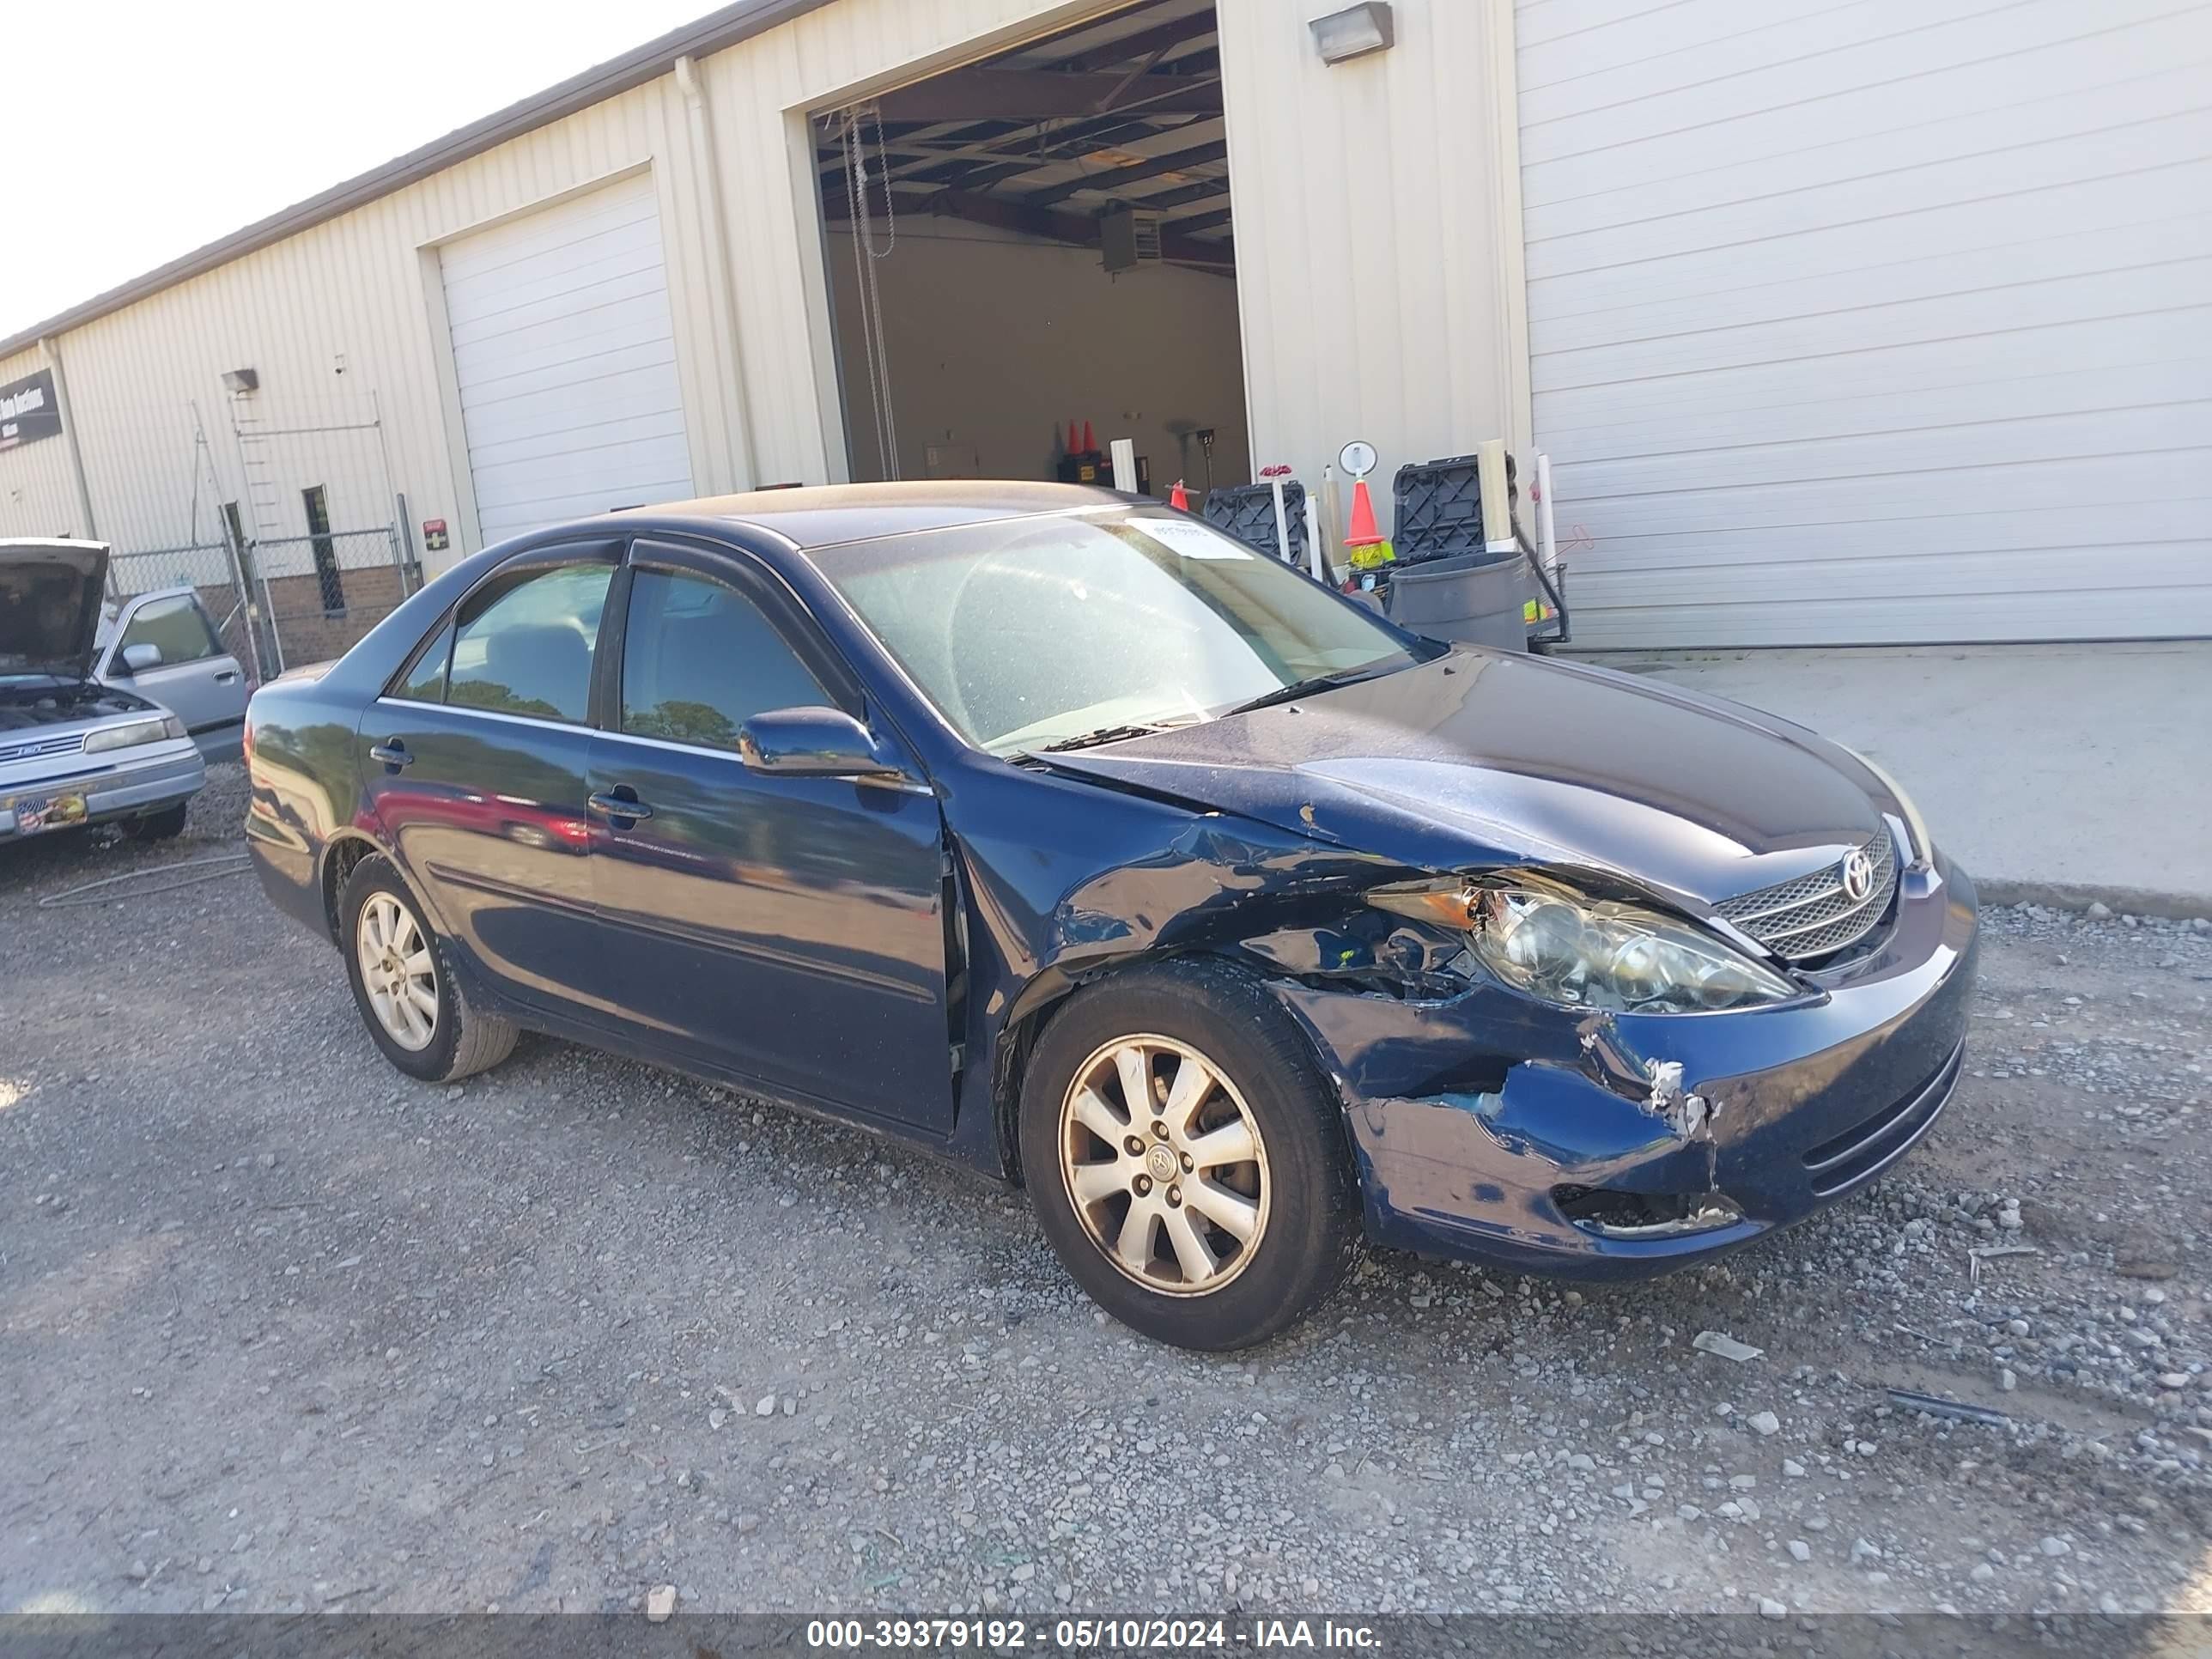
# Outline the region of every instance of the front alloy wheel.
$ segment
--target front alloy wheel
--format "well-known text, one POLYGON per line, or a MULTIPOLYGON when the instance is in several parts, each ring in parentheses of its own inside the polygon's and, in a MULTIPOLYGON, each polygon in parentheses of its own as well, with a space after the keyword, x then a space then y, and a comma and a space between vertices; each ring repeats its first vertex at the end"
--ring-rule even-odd
POLYGON ((1325 1297, 1349 1268, 1358 1243, 1358 1198, 1335 1088, 1282 1004, 1249 975, 1226 963, 1191 958, 1125 968, 1075 992, 1048 1016, 1029 1057, 1019 1104, 1019 1164, 1042 1231, 1071 1274, 1102 1308, 1146 1336, 1189 1348, 1223 1352, 1267 1340, 1325 1297))
POLYGON ((1204 1294, 1223 1288, 1252 1261, 1267 1224, 1269 1196, 1266 1148, 1255 1120, 1219 1066, 1194 1046, 1149 1032, 1112 1042, 1097 1049, 1077 1070, 1061 1110, 1061 1174, 1068 1197, 1091 1240, 1118 1269, 1145 1288, 1169 1295, 1204 1294))

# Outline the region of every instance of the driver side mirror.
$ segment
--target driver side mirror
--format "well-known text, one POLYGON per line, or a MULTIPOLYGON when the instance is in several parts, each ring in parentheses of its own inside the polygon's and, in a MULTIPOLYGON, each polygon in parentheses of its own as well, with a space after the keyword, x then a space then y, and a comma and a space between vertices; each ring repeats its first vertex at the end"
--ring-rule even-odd
POLYGON ((742 724, 738 735, 740 758, 750 770, 772 775, 890 781, 902 776, 899 766, 882 750, 866 728, 848 713, 827 707, 801 707, 763 712, 742 724))
POLYGON ((164 659, 158 645, 149 641, 140 641, 125 646, 120 655, 121 666, 128 672, 134 675, 161 665, 164 659))

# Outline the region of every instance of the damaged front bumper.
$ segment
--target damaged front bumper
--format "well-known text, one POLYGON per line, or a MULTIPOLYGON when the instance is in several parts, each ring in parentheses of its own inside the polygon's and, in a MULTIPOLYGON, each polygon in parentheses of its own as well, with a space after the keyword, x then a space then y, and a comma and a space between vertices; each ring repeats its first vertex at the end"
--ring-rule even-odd
POLYGON ((1645 1015, 1561 1010, 1487 984, 1442 1000, 1407 1000, 1285 979, 1273 988, 1307 1029, 1340 1085, 1371 1238, 1382 1245, 1522 1269, 1596 1279, 1653 1272, 1735 1246, 1802 1218, 1874 1177, 1917 1143, 1948 1101, 1959 1074, 1973 975, 1978 921, 1972 881, 1938 856, 1933 869, 1905 874, 1893 921, 1880 945, 1842 969, 1813 976, 1826 994, 1818 1000, 1740 1012, 1645 1015))

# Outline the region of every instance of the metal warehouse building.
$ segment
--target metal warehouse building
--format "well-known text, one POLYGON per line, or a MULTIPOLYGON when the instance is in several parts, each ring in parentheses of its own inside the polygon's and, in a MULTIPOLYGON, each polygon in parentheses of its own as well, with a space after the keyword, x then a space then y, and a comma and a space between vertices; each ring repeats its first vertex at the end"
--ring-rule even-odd
POLYGON ((0 534, 77 533, 112 543, 124 591, 188 580, 208 591, 270 671, 358 638, 424 570, 533 525, 610 507, 785 483, 890 477, 1054 477, 1075 423, 1136 441, 1152 483, 1239 483, 1281 462, 1312 482, 1347 438, 1370 440, 1390 470, 1504 437, 1516 454, 1548 453, 1579 643, 1601 647, 2123 638, 2212 635, 2212 7, 2165 0, 740 0, 704 20, 0 343, 0 534))

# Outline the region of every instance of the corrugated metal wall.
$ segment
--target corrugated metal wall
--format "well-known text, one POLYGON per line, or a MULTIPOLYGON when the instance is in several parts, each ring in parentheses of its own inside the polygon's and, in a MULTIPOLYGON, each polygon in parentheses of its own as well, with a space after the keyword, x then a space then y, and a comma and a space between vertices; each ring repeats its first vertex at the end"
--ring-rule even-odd
MULTIPOLYGON (((822 295, 819 231, 801 109, 912 76, 906 66, 949 64, 1104 7, 1021 0, 846 0, 718 54, 701 67, 706 107, 696 125, 675 76, 665 76, 70 332, 64 344, 99 533, 123 548, 163 547, 216 538, 218 501, 246 495, 222 371, 252 367, 261 385, 240 406, 266 423, 293 425, 361 418, 373 392, 382 413, 394 489, 407 493, 412 520, 447 519, 455 532, 452 558, 477 544, 433 251, 436 244, 639 167, 650 168, 660 206, 695 483, 702 492, 843 476, 843 444, 822 295), (719 302, 711 181, 719 180, 734 306, 719 302), (703 125, 718 155, 709 168, 692 135, 703 125), (195 406, 209 441, 204 455, 195 447, 195 406)), ((290 459, 283 490, 290 534, 306 531, 297 488, 326 482, 335 520, 372 523, 390 512, 370 496, 380 470, 365 438, 332 436, 320 456, 290 459)), ((48 533, 73 493, 58 440, 0 459, 0 533, 48 533)))
POLYGON ((1520 107, 1536 438, 1552 453, 1580 643, 1631 646, 2024 640, 2212 634, 2212 6, 2156 0, 1687 0, 1655 9, 1640 0, 1521 0, 1520 107))
MULTIPOLYGON (((0 536, 82 536, 86 532, 70 468, 67 433, 0 453, 0 536)), ((36 348, 0 360, 0 386, 15 381, 51 367, 43 352, 36 348)))
POLYGON ((1388 520, 1390 477, 1400 464, 1467 453, 1484 439, 1504 435, 1517 451, 1526 441, 1527 405, 1514 155, 1510 11, 1485 0, 1398 0, 1392 50, 1332 67, 1320 61, 1305 19, 1328 8, 1267 0, 1221 0, 1218 5, 1241 311, 1256 467, 1288 461, 1309 481, 1354 436, 1367 439, 1380 451, 1376 506, 1388 520))
POLYGON ((1090 0, 1042 5, 1035 0, 841 0, 707 60, 704 77, 720 171, 750 428, 760 482, 843 480, 848 472, 830 332, 817 178, 806 135, 805 112, 848 103, 1114 7, 1090 0))
MULTIPOLYGON (((125 550, 216 539, 216 500, 246 495, 222 371, 251 367, 261 383, 240 408, 270 424, 296 425, 362 419, 374 394, 385 422, 395 488, 408 492, 414 517, 466 520, 452 466, 422 246, 623 169, 650 164, 668 217, 670 195, 688 186, 690 161, 672 82, 662 81, 616 98, 384 198, 82 326, 63 341, 70 392, 100 535, 125 550), (195 447, 195 406, 208 440, 209 482, 195 447)), ((307 528, 296 489, 320 481, 331 486, 332 520, 354 525, 389 520, 391 506, 371 496, 380 487, 373 435, 343 434, 312 451, 291 444, 286 470, 303 475, 284 480, 292 535, 307 528)), ((715 364, 694 354, 686 368, 700 478, 733 482, 714 416, 715 364)), ((696 234, 672 246, 698 263, 696 234)))
MULTIPOLYGON (((264 422, 357 418, 375 394, 395 489, 408 494, 412 520, 448 520, 457 555, 477 544, 434 246, 630 169, 649 168, 659 205, 695 483, 702 491, 843 477, 846 465, 807 116, 1116 9, 1093 0, 840 0, 709 58, 699 66, 697 109, 672 74, 70 332, 63 343, 100 534, 127 550, 215 539, 220 501, 246 495, 223 370, 253 368, 261 387, 242 403, 264 422), (195 450, 195 408, 210 443, 195 450)), ((1320 63, 1301 8, 1278 0, 1221 0, 1220 18, 1248 389, 1255 462, 1291 461, 1310 479, 1353 435, 1376 442, 1389 470, 1526 428, 1517 240, 1498 234, 1516 216, 1509 14, 1459 0, 1398 0, 1394 51, 1332 70, 1320 63)), ((293 535, 306 530, 297 489, 325 483, 336 520, 369 523, 388 515, 365 441, 349 434, 288 462, 276 497, 293 535)), ((52 529, 52 467, 67 465, 58 444, 0 461, 0 532, 52 529)))

